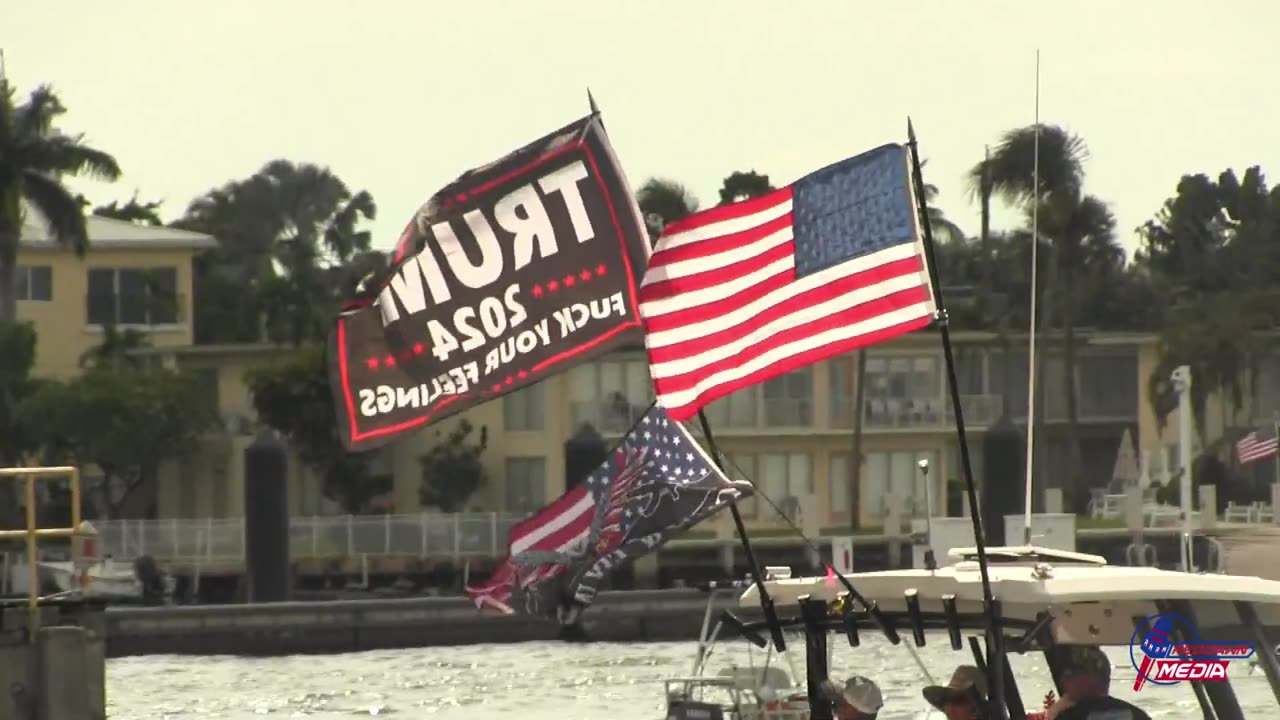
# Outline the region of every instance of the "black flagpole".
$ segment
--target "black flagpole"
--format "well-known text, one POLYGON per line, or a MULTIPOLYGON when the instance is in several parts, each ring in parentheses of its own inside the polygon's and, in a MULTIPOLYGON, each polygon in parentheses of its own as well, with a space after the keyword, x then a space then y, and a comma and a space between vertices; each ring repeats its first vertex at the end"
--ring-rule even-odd
MULTIPOLYGON (((754 554, 745 525, 735 500, 728 505, 758 592, 762 611, 776 650, 780 653, 786 651, 786 643, 773 601, 766 587, 763 571, 754 554)), ((710 448, 712 461, 721 472, 726 472, 709 423, 704 412, 701 408, 697 413, 702 432, 710 448)))
POLYGON ((913 186, 932 292, 936 307, 936 323, 939 329, 951 400, 953 406, 959 451, 974 534, 983 595, 984 612, 987 626, 989 709, 994 713, 991 717, 1003 720, 1009 717, 1004 695, 1004 653, 1002 631, 992 592, 985 545, 985 539, 972 469, 949 329, 949 321, 936 269, 936 253, 927 208, 916 136, 910 118, 908 118, 908 143, 912 168, 913 186))

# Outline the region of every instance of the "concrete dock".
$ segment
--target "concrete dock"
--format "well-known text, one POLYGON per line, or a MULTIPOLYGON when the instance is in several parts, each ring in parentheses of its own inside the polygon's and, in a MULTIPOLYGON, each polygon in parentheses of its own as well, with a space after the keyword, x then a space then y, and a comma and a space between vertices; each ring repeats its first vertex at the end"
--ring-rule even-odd
MULTIPOLYGON (((105 650, 108 657, 151 654, 197 654, 278 655, 352 652, 382 649, 556 640, 561 627, 554 621, 518 615, 509 616, 481 615, 466 598, 413 598, 400 599, 141 608, 111 608, 105 613, 106 639, 105 650)), ((591 641, 650 641, 696 639, 707 604, 707 594, 697 590, 674 590, 603 592, 583 617, 583 628, 591 641)), ((723 608, 731 607, 732 598, 725 598, 723 608)))

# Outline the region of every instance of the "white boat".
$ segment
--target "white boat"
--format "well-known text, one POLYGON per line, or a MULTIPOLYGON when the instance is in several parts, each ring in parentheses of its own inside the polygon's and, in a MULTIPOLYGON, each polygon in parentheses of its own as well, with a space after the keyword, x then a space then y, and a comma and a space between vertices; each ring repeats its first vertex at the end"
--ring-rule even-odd
MULTIPOLYGON (((140 601, 142 597, 142 587, 131 564, 116 562, 109 557, 87 568, 87 582, 81 583, 73 563, 66 561, 37 561, 37 567, 41 585, 40 591, 46 595, 50 591, 61 593, 77 592, 84 597, 113 601, 140 601)), ((24 595, 28 593, 30 572, 25 561, 8 563, 9 593, 13 595, 24 595)))
MULTIPOLYGON (((1257 719, 1280 717, 1280 658, 1267 650, 1277 646, 1271 629, 1280 625, 1280 581, 1221 574, 1200 574, 1143 567, 1110 566, 1102 557, 1033 547, 999 547, 986 549, 991 592, 999 602, 999 621, 1005 641, 1005 654, 1044 651, 1063 645, 1115 646, 1131 649, 1146 620, 1162 614, 1182 617, 1199 637, 1186 639, 1186 630, 1175 626, 1173 642, 1246 643, 1263 651, 1254 655, 1278 702, 1257 719)), ((925 630, 946 630, 952 648, 967 655, 957 664, 987 665, 976 639, 984 636, 984 593, 975 549, 955 549, 949 553, 956 563, 936 570, 903 570, 843 575, 865 601, 876 608, 891 634, 921 647, 926 643, 925 630)), ((764 583, 785 627, 804 629, 807 644, 821 636, 824 647, 829 633, 849 634, 851 643, 865 632, 885 632, 866 608, 851 600, 846 589, 824 577, 769 579, 764 583)), ((1211 681, 1190 681, 1205 720, 1246 720, 1228 677, 1211 681)), ((1025 717, 1016 679, 1004 663, 1004 700, 1013 718, 1025 717)), ((738 598, 741 608, 759 609, 759 591, 752 585, 738 598)), ((744 622, 746 632, 768 636, 763 622, 744 622)), ((715 720, 749 716, 724 713, 687 716, 715 720)), ((816 709, 802 717, 823 720, 831 717, 829 709, 816 709)))
MULTIPOLYGON (((664 682, 667 707, 665 720, 809 720, 809 706, 805 689, 795 686, 791 674, 773 662, 782 662, 771 647, 766 650, 758 667, 753 663, 747 667, 730 666, 713 675, 706 674, 707 661, 711 657, 725 627, 724 618, 713 620, 716 608, 729 598, 739 596, 744 583, 736 583, 726 587, 709 586, 708 600, 692 671, 689 676, 668 678, 664 682)), ((769 568, 770 572, 778 573, 779 568, 769 568)))

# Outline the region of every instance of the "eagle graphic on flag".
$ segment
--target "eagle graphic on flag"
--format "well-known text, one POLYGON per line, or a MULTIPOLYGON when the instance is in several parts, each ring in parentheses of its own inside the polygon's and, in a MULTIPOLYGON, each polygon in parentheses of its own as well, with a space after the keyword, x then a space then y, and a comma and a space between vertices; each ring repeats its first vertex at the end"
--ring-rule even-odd
POLYGON ((571 599, 579 608, 589 605, 604 578, 622 565, 657 549, 679 531, 697 523, 754 491, 750 482, 727 479, 680 423, 670 419, 662 408, 652 407, 599 467, 581 483, 511 530, 509 555, 484 585, 466 588, 477 608, 491 607, 510 614, 517 606, 529 614, 550 615, 571 599))

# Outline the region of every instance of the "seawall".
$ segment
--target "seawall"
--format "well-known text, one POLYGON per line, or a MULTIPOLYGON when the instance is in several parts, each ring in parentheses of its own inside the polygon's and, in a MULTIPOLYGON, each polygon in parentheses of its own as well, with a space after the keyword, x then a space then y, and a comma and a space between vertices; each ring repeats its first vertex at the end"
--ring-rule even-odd
MULTIPOLYGON (((106 613, 106 653, 108 657, 155 654, 262 655, 320 654, 452 645, 556 640, 561 626, 554 621, 518 615, 504 616, 481 614, 464 597, 395 599, 143 608, 110 608, 106 613)), ((590 640, 629 642, 697 639, 706 609, 709 595, 696 589, 602 592, 583 616, 582 626, 590 640)), ((718 599, 716 613, 735 604, 733 597, 718 599)))

